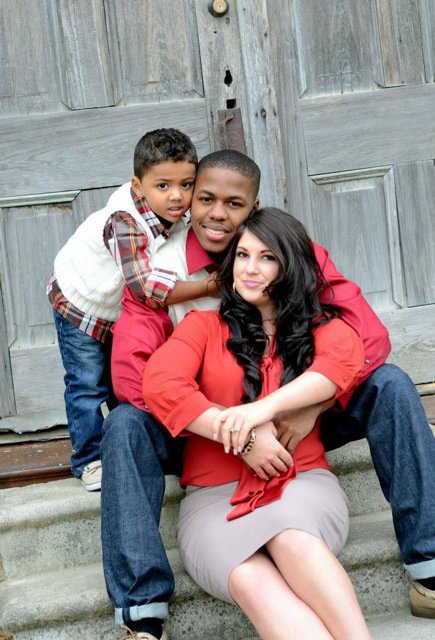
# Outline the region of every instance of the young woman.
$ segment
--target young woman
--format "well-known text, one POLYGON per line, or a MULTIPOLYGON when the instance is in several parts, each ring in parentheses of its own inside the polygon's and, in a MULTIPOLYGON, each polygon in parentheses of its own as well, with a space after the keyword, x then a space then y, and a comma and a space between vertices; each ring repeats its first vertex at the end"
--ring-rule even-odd
POLYGON ((335 556, 343 547, 349 530, 346 498, 328 465, 319 435, 319 423, 297 446, 292 455, 281 444, 275 424, 281 413, 334 401, 357 384, 364 358, 361 341, 353 330, 318 302, 318 291, 322 284, 310 240, 303 226, 289 214, 269 207, 255 212, 241 228, 223 265, 220 278, 222 302, 219 311, 191 312, 177 327, 170 339, 149 359, 142 388, 149 409, 175 435, 188 435, 181 484, 187 488, 181 507, 178 533, 180 549, 187 571, 202 588, 216 597, 237 604, 251 620, 263 640, 287 640, 309 638, 320 640, 367 640, 370 636, 349 578, 335 556))

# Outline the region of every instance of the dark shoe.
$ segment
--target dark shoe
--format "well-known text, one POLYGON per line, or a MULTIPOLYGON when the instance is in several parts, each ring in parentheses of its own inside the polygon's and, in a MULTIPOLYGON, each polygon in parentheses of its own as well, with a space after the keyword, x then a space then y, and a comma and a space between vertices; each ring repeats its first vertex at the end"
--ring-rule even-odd
POLYGON ((413 581, 409 592, 411 611, 412 615, 417 617, 435 619, 435 591, 426 588, 419 581, 413 581))
MULTIPOLYGON (((159 640, 153 635, 147 632, 140 632, 132 631, 126 627, 128 631, 128 635, 123 637, 121 640, 159 640)), ((168 636, 165 630, 163 630, 160 640, 169 640, 168 636)))

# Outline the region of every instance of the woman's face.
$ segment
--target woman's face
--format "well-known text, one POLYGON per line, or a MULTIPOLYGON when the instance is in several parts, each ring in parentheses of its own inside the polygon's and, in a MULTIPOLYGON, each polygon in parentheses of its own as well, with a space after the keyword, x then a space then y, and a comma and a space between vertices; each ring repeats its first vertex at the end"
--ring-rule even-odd
POLYGON ((233 273, 235 288, 239 295, 247 302, 256 306, 260 309, 263 319, 274 313, 275 309, 275 304, 264 291, 277 277, 279 272, 279 264, 274 253, 247 229, 242 235, 238 243, 233 268, 233 273))

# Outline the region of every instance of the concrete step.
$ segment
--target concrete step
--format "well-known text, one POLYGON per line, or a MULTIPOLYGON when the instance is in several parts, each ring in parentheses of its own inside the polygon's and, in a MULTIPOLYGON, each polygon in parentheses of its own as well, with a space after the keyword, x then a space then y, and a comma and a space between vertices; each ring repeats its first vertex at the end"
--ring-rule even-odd
MULTIPOLYGON (((105 589, 101 562, 79 566, 72 566, 16 579, 8 579, 0 585, 0 626, 16 633, 16 640, 44 640, 50 638, 74 640, 85 637, 84 630, 93 626, 98 619, 98 627, 104 630, 104 639, 116 638, 120 635, 113 626, 113 616, 105 589)), ((350 575, 365 613, 370 614, 379 613, 407 607, 408 581, 403 571, 388 511, 376 514, 352 517, 349 540, 340 558, 350 575)), ((248 627, 246 621, 237 609, 206 596, 194 583, 184 571, 177 549, 173 548, 168 552, 176 578, 176 588, 171 605, 171 636, 176 640, 187 637, 193 640, 216 637, 234 640, 241 638, 240 633, 248 627), (222 636, 222 625, 229 628, 228 636, 222 636)))
MULTIPOLYGON (((0 490, 0 572, 10 580, 46 571, 52 571, 95 562, 101 560, 100 525, 100 492, 86 492, 75 478, 22 487, 0 490)), ((161 522, 161 527, 166 548, 173 548, 176 544, 176 522, 178 517, 179 503, 182 493, 176 477, 167 477, 165 499, 161 522)))
MULTIPOLYGON (((10 578, 18 578, 29 574, 69 567, 78 563, 83 565, 101 559, 100 530, 100 493, 85 492, 76 479, 70 479, 0 490, 0 560, 3 566, 3 573, 10 578)), ((370 453, 364 440, 349 445, 329 454, 330 460, 349 499, 351 515, 369 514, 388 508, 371 463, 370 453)), ((170 548, 176 545, 176 525, 178 514, 178 505, 182 494, 175 476, 168 476, 166 486, 165 503, 162 514, 161 527, 166 546, 170 548)))

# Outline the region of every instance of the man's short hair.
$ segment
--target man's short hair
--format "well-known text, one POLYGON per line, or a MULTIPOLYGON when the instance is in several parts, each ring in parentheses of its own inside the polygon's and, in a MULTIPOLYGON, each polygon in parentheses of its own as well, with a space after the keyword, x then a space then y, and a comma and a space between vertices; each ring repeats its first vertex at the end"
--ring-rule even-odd
POLYGON ((200 161, 197 168, 197 177, 205 169, 217 167, 234 171, 251 179, 257 195, 259 189, 261 174, 260 168, 249 156, 236 150, 230 149, 225 149, 213 152, 203 157, 200 161))

